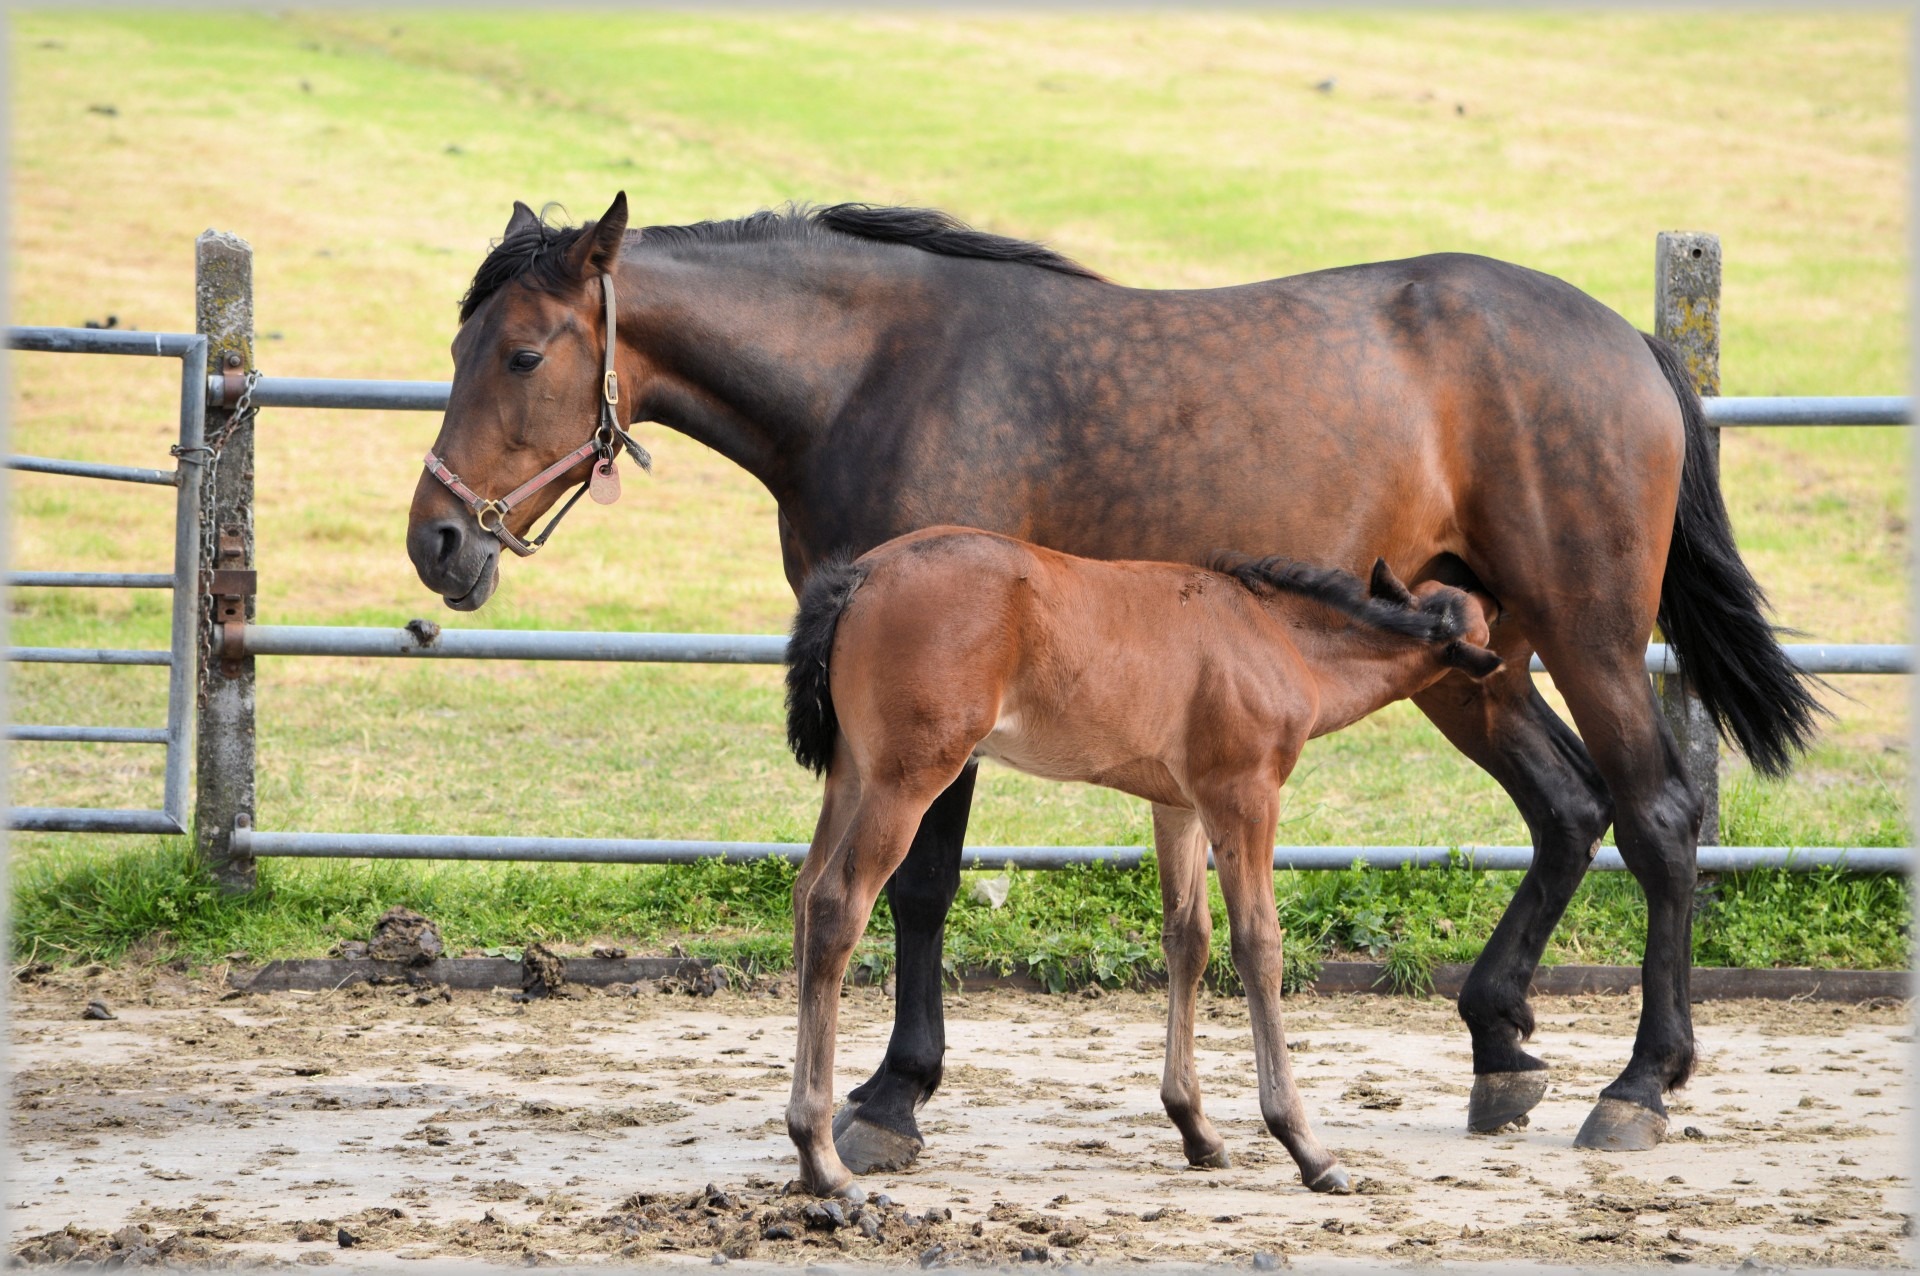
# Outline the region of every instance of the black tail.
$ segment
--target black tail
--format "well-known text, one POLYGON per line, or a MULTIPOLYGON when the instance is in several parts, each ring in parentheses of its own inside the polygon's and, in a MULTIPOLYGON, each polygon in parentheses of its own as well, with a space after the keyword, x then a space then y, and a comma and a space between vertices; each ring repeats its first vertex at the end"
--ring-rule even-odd
POLYGON ((1681 356, 1667 341, 1644 337, 1679 400, 1685 421, 1685 454, 1673 535, 1662 583, 1657 621, 1683 672, 1724 737, 1737 744, 1760 773, 1774 777, 1785 775, 1816 734, 1816 718, 1827 713, 1810 690, 1817 680, 1799 672, 1786 657, 1763 613, 1766 597, 1739 556, 1721 494, 1703 409, 1681 356))
POLYGON ((803 587, 786 654, 788 744, 797 760, 818 775, 824 775, 831 761, 838 733, 837 716, 831 698, 828 664, 840 618, 868 571, 842 558, 830 559, 810 573, 803 587))

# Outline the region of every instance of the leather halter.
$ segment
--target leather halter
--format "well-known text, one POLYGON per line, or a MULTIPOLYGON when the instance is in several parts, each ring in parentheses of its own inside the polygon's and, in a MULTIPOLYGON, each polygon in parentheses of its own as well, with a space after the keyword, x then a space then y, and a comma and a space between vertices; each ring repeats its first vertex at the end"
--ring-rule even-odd
POLYGON ((425 456, 425 467, 473 513, 479 526, 521 557, 530 556, 540 549, 564 516, 593 484, 595 472, 610 472, 621 450, 626 450, 643 470, 651 470, 651 457, 618 423, 619 384, 614 365, 616 342, 615 296, 611 274, 603 273, 599 277, 604 299, 606 334, 599 423, 589 440, 498 500, 482 498, 467 485, 430 449, 425 456), (597 458, 588 478, 576 489, 537 537, 527 542, 506 528, 506 515, 533 495, 544 489, 589 456, 597 458), (485 521, 490 514, 496 519, 492 526, 485 521))

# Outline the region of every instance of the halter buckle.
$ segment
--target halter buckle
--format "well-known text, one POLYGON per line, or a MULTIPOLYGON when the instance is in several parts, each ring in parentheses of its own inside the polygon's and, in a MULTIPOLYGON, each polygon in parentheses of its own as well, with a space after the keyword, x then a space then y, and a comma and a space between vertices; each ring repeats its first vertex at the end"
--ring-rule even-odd
POLYGON ((604 373, 603 382, 603 397, 606 404, 617 407, 619 394, 617 371, 609 370, 604 373))

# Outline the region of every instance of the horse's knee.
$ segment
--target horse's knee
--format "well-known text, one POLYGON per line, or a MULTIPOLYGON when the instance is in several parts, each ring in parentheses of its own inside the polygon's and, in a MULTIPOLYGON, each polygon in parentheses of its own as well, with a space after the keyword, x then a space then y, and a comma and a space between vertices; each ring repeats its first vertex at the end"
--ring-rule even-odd
POLYGON ((1703 797, 1688 777, 1677 772, 1645 799, 1622 811, 1616 826, 1616 842, 1628 869, 1649 893, 1691 892, 1697 879, 1696 850, 1699 826, 1705 809, 1703 797))
POLYGON ((1256 973, 1270 969, 1279 970, 1283 957, 1283 940, 1276 926, 1262 926, 1235 928, 1230 937, 1230 953, 1236 969, 1241 973, 1243 982, 1250 982, 1256 973))
POLYGON ((837 955, 849 953, 858 941, 864 923, 856 919, 853 895, 844 884, 822 877, 808 890, 803 901, 796 901, 797 917, 804 918, 804 925, 796 929, 804 935, 808 951, 804 956, 810 961, 830 960, 837 955))
POLYGON ((1179 912, 1163 920, 1162 946, 1170 974, 1196 973, 1205 966, 1210 954, 1211 940, 1211 919, 1205 909, 1179 912))

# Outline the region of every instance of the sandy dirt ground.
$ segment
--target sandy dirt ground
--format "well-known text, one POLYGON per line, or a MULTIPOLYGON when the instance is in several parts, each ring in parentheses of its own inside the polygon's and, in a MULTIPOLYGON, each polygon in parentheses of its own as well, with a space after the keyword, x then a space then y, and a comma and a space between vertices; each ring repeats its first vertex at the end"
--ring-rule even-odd
MULTIPOLYGON (((864 1180, 876 1201, 836 1216, 783 1189, 795 1172, 783 1121, 793 1047, 792 984, 699 997, 642 987, 523 1004, 497 993, 361 985, 322 993, 231 994, 214 975, 96 969, 52 972, 13 987, 9 1250, 17 1263, 342 1264, 361 1270, 658 1262, 763 1266, 1232 1264, 1249 1269, 1387 1264, 1883 1268, 1907 1263, 1909 1007, 1744 1002, 1696 1005, 1701 1067, 1675 1100, 1669 1142, 1639 1155, 1577 1152, 1570 1143, 1593 1098, 1628 1055, 1635 1003, 1622 997, 1541 999, 1536 1047, 1554 1066, 1554 1084, 1527 1129, 1471 1138, 1463 1130, 1471 1058, 1450 1002, 1361 997, 1290 999, 1291 1054, 1321 1135, 1358 1177, 1356 1194, 1312 1196, 1259 1122, 1244 1002, 1212 995, 1203 1000, 1198 1051, 1208 1110, 1228 1140, 1234 1169, 1188 1170, 1157 1098, 1165 998, 1154 993, 1051 997, 994 990, 951 995, 947 1084, 921 1115, 929 1145, 916 1167, 864 1180), (118 1018, 81 1017, 96 998, 118 1018)), ((840 1091, 862 1080, 883 1049, 891 1014, 881 989, 851 988, 844 999, 840 1091)))

